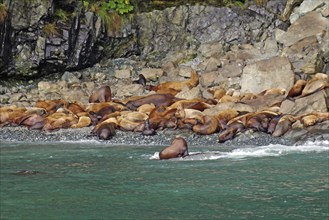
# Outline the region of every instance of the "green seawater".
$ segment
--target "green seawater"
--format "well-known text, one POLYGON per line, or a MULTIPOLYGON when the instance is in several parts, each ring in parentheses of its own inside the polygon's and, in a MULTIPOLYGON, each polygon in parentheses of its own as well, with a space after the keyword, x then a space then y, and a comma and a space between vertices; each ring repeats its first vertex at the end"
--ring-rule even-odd
POLYGON ((156 155, 164 146, 109 146, 92 143, 61 143, 47 144, 1 143, 0 150, 0 219, 48 220, 83 219, 281 219, 329 219, 329 142, 301 146, 287 146, 275 145, 260 147, 248 147, 237 149, 232 149, 217 147, 190 147, 191 156, 183 159, 167 160, 156 160, 156 155), (18 170, 34 170, 40 173, 27 175, 17 174, 18 170))

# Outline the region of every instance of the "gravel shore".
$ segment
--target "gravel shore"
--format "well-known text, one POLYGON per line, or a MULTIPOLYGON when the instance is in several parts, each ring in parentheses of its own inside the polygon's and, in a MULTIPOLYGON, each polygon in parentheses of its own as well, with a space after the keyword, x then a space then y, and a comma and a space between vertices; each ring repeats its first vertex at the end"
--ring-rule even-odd
POLYGON ((234 146, 240 146, 249 145, 258 146, 272 144, 292 144, 289 140, 282 138, 274 138, 268 134, 257 132, 247 132, 238 136, 234 139, 223 143, 218 143, 218 134, 208 135, 199 135, 187 130, 168 130, 158 131, 156 135, 152 136, 145 136, 140 133, 132 132, 127 132, 118 130, 113 138, 109 140, 99 140, 98 137, 89 135, 92 127, 88 127, 79 129, 63 129, 51 132, 46 132, 34 130, 29 130, 23 127, 5 127, 0 129, 0 142, 17 142, 36 143, 40 142, 44 143, 49 142, 82 142, 95 141, 109 145, 169 145, 174 137, 179 136, 184 137, 189 144, 189 146, 197 146, 201 147, 205 146, 209 147, 234 146))

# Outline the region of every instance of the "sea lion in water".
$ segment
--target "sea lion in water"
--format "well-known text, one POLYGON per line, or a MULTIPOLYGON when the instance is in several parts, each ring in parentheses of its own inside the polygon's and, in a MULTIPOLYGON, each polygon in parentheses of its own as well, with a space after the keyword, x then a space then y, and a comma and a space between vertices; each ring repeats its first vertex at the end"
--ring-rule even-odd
POLYGON ((109 86, 103 86, 95 90, 89 98, 89 103, 96 103, 105 102, 109 102, 113 99, 112 98, 111 90, 109 86))
POLYGON ((188 147, 187 143, 184 138, 178 137, 172 141, 171 145, 162 150, 159 154, 159 158, 162 159, 169 159, 173 158, 182 157, 188 156, 188 147))

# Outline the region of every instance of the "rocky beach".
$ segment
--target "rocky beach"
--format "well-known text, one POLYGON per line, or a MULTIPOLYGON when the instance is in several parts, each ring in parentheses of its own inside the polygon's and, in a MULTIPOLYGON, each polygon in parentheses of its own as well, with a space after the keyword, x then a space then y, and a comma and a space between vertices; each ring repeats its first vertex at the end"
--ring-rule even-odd
MULTIPOLYGON (((126 103, 134 99, 168 91, 149 89, 170 82, 189 82, 192 72, 196 71, 199 80, 194 84, 185 86, 173 92, 176 99, 192 100, 207 104, 207 108, 201 109, 202 117, 217 117, 221 111, 230 110, 248 115, 247 119, 255 118, 257 114, 271 112, 270 120, 276 115, 283 117, 291 116, 288 129, 276 137, 252 125, 250 128, 234 134, 235 138, 222 144, 241 145, 249 144, 262 145, 274 143, 291 144, 314 140, 328 140, 329 72, 328 2, 322 1, 306 1, 269 1, 264 5, 251 5, 246 9, 197 5, 186 5, 140 13, 133 19, 122 26, 119 32, 108 38, 115 41, 116 54, 108 54, 88 67, 91 63, 81 65, 81 61, 96 54, 86 53, 75 53, 74 58, 63 57, 68 49, 65 32, 70 24, 57 23, 63 30, 63 35, 44 36, 41 32, 35 36, 32 44, 17 42, 16 48, 23 48, 18 50, 11 49, 18 58, 9 61, 2 57, 3 62, 0 84, 0 100, 2 111, 0 141, 48 142, 57 141, 80 141, 99 140, 90 134, 95 124, 89 123, 83 128, 54 129, 54 131, 33 131, 23 127, 16 127, 24 123, 16 124, 5 116, 6 107, 33 109, 40 100, 64 100, 68 103, 77 103, 85 109, 92 108, 89 98, 101 86, 109 86, 113 100, 126 103), (301 80, 304 84, 302 88, 296 88, 301 80), (128 42, 118 42, 123 39, 135 39, 128 42), (141 74, 145 82, 139 81, 141 74), (137 46, 139 53, 133 50, 137 46), (198 25, 207 22, 206 26, 198 25)), ((210 133, 193 132, 189 128, 197 121, 181 129, 170 127, 155 127, 156 135, 146 136, 127 128, 118 121, 115 135, 109 140, 100 140, 109 144, 167 145, 174 136, 184 136, 192 145, 218 145, 218 135, 225 130, 227 125, 210 133)), ((102 36, 103 27, 90 23, 86 28, 97 33, 94 44, 90 45, 86 44, 90 32, 78 32, 86 40, 78 43, 82 48, 93 47, 102 36)), ((13 32, 18 31, 27 26, 35 28, 33 24, 24 22, 19 16, 8 16, 6 22, 11 23, 13 32)), ((36 25, 43 15, 33 16, 36 25)), ((96 16, 86 12, 85 17, 96 16)), ((4 37, 9 29, 4 29, 4 37)), ((47 13, 45 9, 38 13, 47 13)), ((100 52, 111 48, 102 48, 100 52)), ((13 9, 12 14, 19 13, 13 9)), ((42 5, 46 8, 54 6, 42 5)), ((23 37, 16 34, 17 39, 23 37)), ((2 55, 6 49, 2 47, 2 55)), ((226 123, 235 118, 227 119, 226 123)), ((149 117, 150 111, 145 114, 149 117)))

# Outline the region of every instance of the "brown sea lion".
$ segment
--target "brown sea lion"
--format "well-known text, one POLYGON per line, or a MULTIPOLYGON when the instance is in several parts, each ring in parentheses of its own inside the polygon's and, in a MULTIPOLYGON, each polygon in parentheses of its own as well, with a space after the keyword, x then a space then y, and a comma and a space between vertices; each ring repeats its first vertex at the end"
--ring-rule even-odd
POLYGON ((225 130, 227 127, 227 123, 231 120, 239 115, 238 111, 237 111, 233 109, 229 109, 221 111, 216 115, 215 116, 218 122, 219 129, 221 130, 225 130))
POLYGON ((41 108, 45 109, 48 115, 49 115, 55 112, 60 108, 64 106, 67 102, 64 100, 38 100, 35 105, 35 107, 41 108))
POLYGON ((186 81, 178 82, 168 82, 162 83, 157 86, 150 86, 150 90, 155 91, 158 93, 159 93, 162 91, 176 91, 177 93, 179 92, 185 87, 191 88, 197 86, 199 82, 199 78, 197 72, 194 70, 192 70, 190 79, 186 81))
POLYGON ((296 118, 294 116, 290 115, 286 115, 282 116, 275 127, 275 129, 273 133, 272 134, 273 137, 279 137, 283 135, 289 130, 291 129, 292 125, 296 120, 296 118))
POLYGON ((300 115, 300 120, 304 127, 306 127, 314 125, 321 122, 329 120, 329 112, 313 112, 311 113, 305 114, 301 116, 300 115))
POLYGON ((303 97, 314 93, 322 89, 327 88, 329 87, 329 76, 323 73, 318 73, 314 75, 312 79, 307 82, 302 92, 301 96, 303 97))
POLYGON ((99 139, 107 140, 112 138, 115 134, 115 132, 116 124, 111 122, 109 123, 104 123, 100 124, 100 126, 94 128, 91 132, 92 134, 97 135, 99 139))
POLYGON ((216 118, 212 116, 207 116, 207 115, 203 117, 204 119, 204 123, 202 124, 198 124, 194 126, 193 126, 192 130, 197 133, 199 134, 206 135, 212 134, 218 131, 218 122, 216 118))
POLYGON ((78 122, 75 124, 71 125, 71 128, 80 128, 87 127, 92 124, 91 118, 87 116, 80 116, 78 122))
POLYGON ((128 101, 126 104, 127 107, 131 110, 135 110, 139 107, 145 104, 149 104, 153 103, 156 107, 163 106, 168 106, 172 104, 176 101, 181 100, 177 98, 170 94, 153 94, 145 97, 140 98, 136 100, 128 101))
POLYGON ((143 74, 139 74, 139 76, 138 80, 134 80, 133 83, 138 84, 140 84, 144 86, 146 85, 146 79, 143 74))
POLYGON ((93 92, 89 98, 89 103, 95 103, 106 102, 110 102, 112 99, 112 95, 111 90, 109 86, 103 86, 99 88, 93 91, 93 92))
POLYGON ((230 140, 234 138, 238 132, 242 132, 245 128, 244 124, 239 121, 234 121, 236 122, 231 123, 227 129, 223 131, 218 135, 218 139, 219 143, 222 143, 228 140, 230 140))
POLYGON ((159 154, 159 158, 162 159, 169 159, 173 158, 182 157, 188 156, 188 145, 185 139, 180 137, 176 137, 172 142, 171 145, 162 150, 159 154))
POLYGON ((305 80, 301 79, 299 79, 293 86, 289 91, 286 97, 287 98, 293 98, 301 95, 304 88, 307 82, 305 80))
POLYGON ((28 128, 32 130, 38 130, 42 129, 45 123, 45 118, 43 116, 36 114, 28 114, 26 115, 25 115, 16 120, 16 122, 18 125, 22 125, 27 127, 28 128))

